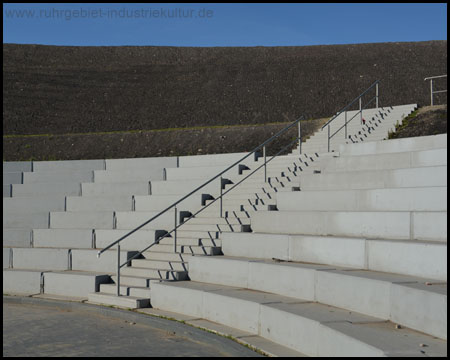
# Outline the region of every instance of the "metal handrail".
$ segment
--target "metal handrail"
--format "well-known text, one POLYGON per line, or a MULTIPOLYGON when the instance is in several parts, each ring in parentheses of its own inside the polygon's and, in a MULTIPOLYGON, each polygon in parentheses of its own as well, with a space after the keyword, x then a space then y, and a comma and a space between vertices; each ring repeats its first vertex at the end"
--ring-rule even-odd
POLYGON ((167 237, 172 233, 176 232, 179 227, 185 224, 190 220, 194 218, 198 214, 207 208, 218 200, 221 200, 222 197, 239 185, 248 178, 272 160, 282 152, 294 143, 298 141, 295 139, 280 150, 277 154, 273 155, 270 159, 266 161, 253 171, 231 187, 227 191, 223 192, 220 196, 214 199, 208 204, 203 205, 203 207, 184 221, 178 225, 177 225, 170 231, 161 236, 147 247, 134 255, 121 264, 120 267, 121 268, 127 264, 132 260, 136 258, 153 246, 153 245, 158 244, 161 239, 167 237))
POLYGON ((328 132, 327 143, 328 153, 330 150, 330 139, 345 126, 345 138, 347 138, 347 125, 356 115, 361 114, 361 121, 362 119, 362 111, 367 108, 362 106, 362 102, 361 100, 364 95, 376 85, 376 94, 369 102, 365 104, 365 106, 371 103, 375 98, 376 102, 376 108, 380 107, 379 106, 378 101, 379 96, 378 95, 378 84, 381 80, 377 80, 372 84, 363 92, 338 112, 328 121, 322 126, 321 131, 328 125, 328 132), (348 122, 346 117, 345 122, 343 126, 342 126, 334 133, 330 137, 330 123, 336 119, 339 115, 345 112, 345 117, 347 112, 348 108, 352 106, 359 99, 359 110, 348 122))
POLYGON ((439 76, 428 77, 424 78, 424 81, 429 80, 430 80, 430 92, 431 102, 431 106, 433 106, 433 94, 438 93, 448 92, 445 90, 433 91, 433 79, 441 78, 446 77, 448 76, 446 75, 441 75, 439 76))
MULTIPOLYGON (((380 80, 377 80, 371 85, 362 93, 352 101, 348 104, 342 109, 326 123, 323 125, 321 129, 325 128, 326 126, 338 117, 341 113, 345 111, 359 99, 364 95, 374 86, 380 82, 380 80)), ((376 98, 378 99, 378 92, 377 90, 376 98)), ((378 100, 376 106, 378 109, 378 100)))
POLYGON ((301 117, 256 147, 256 148, 221 172, 210 179, 162 211, 148 220, 98 252, 97 257, 99 258, 101 254, 112 247, 117 244, 118 257, 117 266, 117 296, 120 296, 120 269, 132 260, 154 245, 159 243, 161 239, 175 232, 175 237, 174 248, 176 253, 176 231, 181 224, 177 226, 177 211, 176 206, 181 202, 195 193, 216 179, 220 177, 220 196, 207 205, 205 204, 202 209, 193 215, 190 216, 183 224, 205 209, 220 198, 221 203, 220 208, 220 215, 222 218, 222 197, 237 186, 243 181, 253 174, 262 167, 266 167, 264 173, 265 182, 267 182, 267 163, 295 142, 299 142, 299 151, 301 154, 301 128, 300 121, 304 119, 303 115, 301 117), (163 235, 159 236, 156 240, 143 250, 137 253, 132 257, 128 259, 122 264, 120 264, 120 242, 168 211, 172 208, 175 208, 175 228, 163 235), (222 175, 229 170, 240 163, 251 155, 256 153, 263 147, 264 157, 264 163, 231 188, 224 193, 222 193, 222 175), (266 153, 265 149, 266 145, 294 126, 294 125, 298 124, 298 136, 269 160, 266 159, 266 153))
MULTIPOLYGON (((360 110, 348 120, 347 119, 344 125, 343 125, 331 135, 329 136, 329 140, 330 139, 344 127, 349 123, 360 113, 367 108, 368 105, 373 102, 376 98, 377 97, 373 97, 373 98, 367 102, 365 107, 364 107, 360 110)), ((346 135, 345 137, 347 137, 346 135)))

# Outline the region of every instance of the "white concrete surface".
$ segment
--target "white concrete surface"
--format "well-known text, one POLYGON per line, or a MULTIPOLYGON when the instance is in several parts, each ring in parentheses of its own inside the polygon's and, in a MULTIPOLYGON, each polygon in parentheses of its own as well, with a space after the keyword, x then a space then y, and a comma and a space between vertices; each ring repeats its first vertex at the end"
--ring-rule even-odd
POLYGON ((31 247, 31 235, 32 229, 13 229, 3 228, 3 247, 31 247))
POLYGON ((301 190, 346 190, 388 188, 407 187, 422 187, 443 186, 447 186, 447 166, 438 166, 436 167, 429 167, 368 171, 352 171, 328 173, 316 174, 305 174, 300 177, 299 182, 301 190))
POLYGON ((13 268, 18 269, 47 270, 70 270, 70 249, 41 248, 13 248, 13 268))
POLYGON ((46 211, 65 211, 65 200, 64 196, 49 196, 42 196, 39 194, 34 194, 34 196, 3 198, 3 212, 24 213, 46 211))
POLYGON ((60 172, 64 171, 71 172, 75 172, 87 170, 91 170, 91 171, 105 168, 105 161, 100 159, 101 160, 73 160, 51 161, 33 161, 33 172, 51 172, 55 171, 60 172))
POLYGON ((90 229, 33 229, 33 247, 38 248, 66 248, 70 249, 83 248, 93 248, 93 231, 90 229))
POLYGON ((23 173, 21 172, 3 172, 3 184, 19 184, 23 183, 23 173))
POLYGON ((50 212, 50 228, 57 229, 92 229, 96 228, 101 229, 110 229, 114 228, 114 211, 86 211, 84 212, 50 212))
POLYGON ((44 210, 45 211, 33 212, 26 212, 22 213, 12 212, 5 212, 3 215, 3 228, 21 228, 25 229, 42 228, 49 228, 49 212, 44 210))
POLYGON ((105 162, 106 166, 105 167, 106 170, 119 171, 132 171, 138 169, 162 169, 166 167, 177 167, 177 157, 155 157, 153 158, 146 158, 124 159, 106 159, 105 162))
MULTIPOLYGON (((151 219, 159 214, 159 211, 130 211, 128 212, 124 211, 118 211, 115 213, 116 219, 116 229, 127 229, 131 230, 137 227, 151 219)), ((159 216, 149 223, 141 229, 164 229, 169 231, 175 227, 175 215, 173 210, 171 210, 159 216)))
MULTIPOLYGON (((141 251, 155 241, 160 236, 157 231, 150 229, 141 229, 128 237, 122 241, 120 245, 122 250, 136 250, 141 251)), ((96 229, 95 232, 95 238, 96 248, 102 249, 109 245, 113 242, 126 235, 131 230, 125 230, 115 229, 111 230, 103 229, 96 229)), ((117 249, 117 245, 111 248, 113 249, 117 249)))
POLYGON ((321 164, 321 168, 324 172, 347 171, 355 169, 362 170, 377 170, 394 169, 411 168, 431 166, 447 166, 447 149, 433 149, 431 150, 427 150, 408 152, 400 152, 385 154, 372 154, 349 156, 341 156, 335 159, 328 159, 321 164))
MULTIPOLYGON (((399 333, 392 323, 388 324, 380 319, 332 307, 268 293, 251 291, 246 289, 194 282, 192 282, 168 283, 151 282, 152 292, 152 304, 154 308, 178 312, 216 322, 242 330, 258 334, 277 343, 290 347, 311 356, 325 355, 364 356, 398 354, 411 354, 411 342, 425 342, 433 353, 446 353, 446 342, 406 329, 399 333), (342 338, 345 338, 345 348, 342 350, 342 338), (408 337, 406 341, 404 335, 408 337)), ((420 355, 420 346, 412 352, 420 355)))
POLYGON ((34 196, 38 193, 40 196, 53 195, 75 195, 73 196, 81 195, 81 187, 79 182, 68 181, 66 182, 51 182, 41 183, 19 184, 12 184, 12 197, 27 196, 34 196))
POLYGON ((105 196, 66 196, 66 211, 71 212, 94 211, 131 211, 133 206, 132 195, 118 195, 113 197, 105 196))
POLYGON ((12 188, 11 184, 3 184, 3 195, 4 199, 6 197, 11 197, 12 193, 12 188))
POLYGON ((68 271, 60 272, 54 271, 56 272, 46 272, 44 275, 44 293, 49 294, 65 296, 80 297, 87 298, 90 293, 98 291, 101 283, 106 283, 110 281, 110 276, 106 274, 80 271, 68 271))
MULTIPOLYGON (((103 272, 110 274, 115 274, 117 270, 117 250, 108 250, 103 253, 99 258, 97 257, 98 251, 97 249, 72 249, 72 266, 71 270, 103 272)), ((136 252, 131 251, 121 250, 120 255, 120 260, 121 264, 134 255, 136 252)))
POLYGON ((277 206, 278 210, 283 211, 360 211, 447 211, 447 186, 435 187, 398 188, 390 189, 348 190, 311 191, 287 192, 281 192, 276 194, 277 206))
MULTIPOLYGON (((230 166, 244 157, 249 154, 246 152, 239 153, 217 154, 200 155, 188 156, 180 156, 178 159, 179 163, 179 167, 186 167, 209 166, 224 165, 226 167, 230 166)), ((243 161, 251 162, 256 157, 253 155, 251 155, 243 161)))
POLYGON ((152 168, 148 169, 137 169, 132 171, 116 170, 100 170, 94 171, 94 183, 106 183, 129 182, 147 181, 154 180, 163 180, 163 171, 161 168, 153 169, 152 168))
POLYGON ((149 182, 137 182, 115 183, 82 183, 80 193, 75 195, 81 195, 84 197, 90 196, 95 197, 106 196, 115 197, 113 196, 138 195, 150 195, 150 186, 149 182))
POLYGON ((30 161, 13 161, 11 162, 3 162, 3 172, 19 172, 32 171, 32 162, 30 161))
POLYGON ((31 270, 9 269, 5 270, 4 268, 3 273, 3 293, 6 294, 29 295, 38 294, 41 292, 41 276, 42 272, 38 270, 35 271, 31 270))
POLYGON ((399 152, 427 150, 432 149, 447 148, 447 134, 427 136, 407 138, 393 139, 384 141, 366 142, 349 145, 340 145, 339 150, 343 155, 363 155, 399 152))
MULTIPOLYGON (((182 198, 185 194, 180 194, 150 195, 149 196, 141 195, 135 196, 135 211, 161 211, 165 209, 173 204, 182 198)), ((201 191, 199 191, 198 194, 194 194, 186 199, 177 204, 177 209, 180 210, 187 209, 185 210, 195 209, 199 209, 201 206, 201 191)))
POLYGON ((423 241, 400 241, 383 239, 379 240, 360 238, 349 238, 333 236, 316 236, 258 233, 222 233, 220 237, 223 253, 228 256, 237 256, 262 259, 276 259, 321 264, 395 273, 447 281, 447 262, 446 243, 423 241))
POLYGON ((47 171, 31 172, 27 172, 23 173, 23 184, 36 183, 62 182, 71 182, 75 181, 80 182, 93 182, 93 171, 89 170, 82 170, 74 172, 64 171, 47 171))

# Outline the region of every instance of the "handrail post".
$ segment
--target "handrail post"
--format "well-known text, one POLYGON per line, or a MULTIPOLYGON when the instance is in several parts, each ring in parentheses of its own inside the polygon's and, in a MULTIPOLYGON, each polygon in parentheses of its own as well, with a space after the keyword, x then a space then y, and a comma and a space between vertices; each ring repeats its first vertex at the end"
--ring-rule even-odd
POLYGON ((430 90, 431 96, 430 94, 431 98, 431 106, 433 106, 433 79, 430 79, 430 90))
POLYGON ((328 125, 328 152, 330 152, 330 125, 328 125))
POLYGON ((345 139, 347 139, 347 111, 345 111, 345 139))
POLYGON ((223 180, 222 182, 222 177, 220 177, 220 183, 219 181, 220 191, 220 218, 224 217, 223 216, 223 194, 222 196, 223 192, 222 186, 223 180))
POLYGON ((175 205, 174 212, 174 225, 175 223, 174 232, 174 253, 178 252, 177 251, 177 208, 175 205))
POLYGON ((299 153, 301 156, 301 129, 300 120, 298 123, 298 141, 299 153))
POLYGON ((120 246, 118 243, 117 252, 117 295, 119 298, 120 294, 120 246))
POLYGON ((361 125, 362 123, 362 99, 360 96, 359 100, 359 104, 360 120, 361 125))
POLYGON ((377 110, 379 106, 378 99, 378 83, 376 83, 376 108, 377 110))
POLYGON ((266 184, 267 180, 267 173, 266 156, 266 146, 264 146, 263 149, 264 165, 264 181, 266 184))

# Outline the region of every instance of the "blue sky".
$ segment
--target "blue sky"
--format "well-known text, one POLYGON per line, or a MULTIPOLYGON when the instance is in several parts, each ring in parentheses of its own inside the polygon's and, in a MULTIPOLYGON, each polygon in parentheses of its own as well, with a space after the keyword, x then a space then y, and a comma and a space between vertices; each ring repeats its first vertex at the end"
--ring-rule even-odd
POLYGON ((103 4, 81 3, 65 4, 8 4, 3 4, 3 43, 92 46, 143 45, 166 46, 294 46, 439 40, 447 40, 447 3, 353 4, 178 4, 103 4))

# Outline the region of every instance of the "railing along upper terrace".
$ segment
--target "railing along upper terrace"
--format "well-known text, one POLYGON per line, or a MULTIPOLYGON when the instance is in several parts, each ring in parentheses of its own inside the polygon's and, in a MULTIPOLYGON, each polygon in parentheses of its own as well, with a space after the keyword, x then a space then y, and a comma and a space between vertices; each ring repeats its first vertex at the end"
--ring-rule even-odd
POLYGON ((431 106, 435 105, 434 104, 433 101, 433 95, 437 93, 443 93, 448 91, 446 89, 444 90, 433 91, 433 81, 434 79, 447 77, 447 75, 439 75, 441 76, 426 77, 423 81, 430 80, 430 88, 431 106))
POLYGON ((174 252, 177 253, 177 229, 191 219, 217 201, 220 201, 219 212, 218 216, 223 217, 223 197, 232 190, 264 166, 264 182, 270 182, 270 178, 267 177, 267 164, 280 154, 297 142, 298 146, 299 154, 301 154, 301 126, 300 121, 305 118, 302 116, 259 145, 253 150, 231 165, 210 179, 157 214, 148 220, 98 252, 97 257, 100 257, 102 253, 116 245, 117 245, 117 296, 120 296, 120 269, 126 265, 156 244, 162 239, 174 233, 174 252), (121 264, 120 263, 120 243, 131 235, 150 223, 173 208, 174 210, 174 227, 170 232, 157 233, 154 241, 149 244, 146 248, 138 252, 121 264), (193 214, 190 213, 181 219, 178 215, 177 205, 220 177, 219 185, 220 191, 220 195, 207 204, 202 204, 202 208, 193 214), (227 182, 221 175, 238 165, 253 154, 255 154, 255 159, 257 159, 261 149, 263 150, 263 154, 264 162, 258 167, 232 186, 227 191, 223 191, 224 187, 227 182), (269 159, 266 154, 266 146, 281 135, 298 124, 298 136, 269 159))

